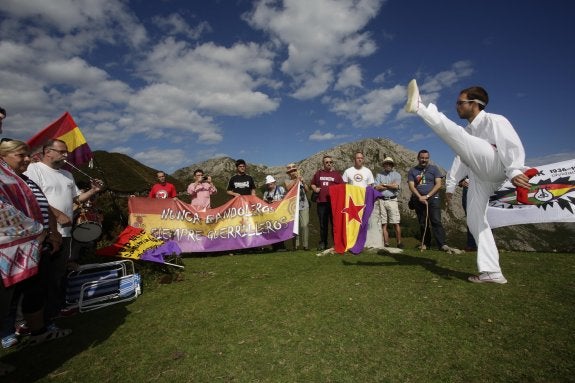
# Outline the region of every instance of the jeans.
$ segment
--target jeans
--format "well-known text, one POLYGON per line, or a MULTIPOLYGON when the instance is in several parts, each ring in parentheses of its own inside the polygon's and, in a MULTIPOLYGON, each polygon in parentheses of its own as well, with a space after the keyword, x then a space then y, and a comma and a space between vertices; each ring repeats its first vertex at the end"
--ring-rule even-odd
POLYGON ((332 230, 331 235, 333 243, 333 220, 331 208, 331 202, 318 202, 317 205, 317 211, 319 220, 320 232, 320 245, 323 244, 327 249, 328 245, 328 224, 331 224, 332 230))
POLYGON ((425 236, 423 242, 428 249, 431 244, 431 235, 432 231, 439 249, 445 244, 445 232, 441 222, 441 199, 437 196, 432 196, 427 202, 429 212, 429 216, 427 218, 426 205, 417 201, 415 209, 420 227, 421 237, 425 236), (426 226, 426 220, 427 222, 427 229, 426 226))

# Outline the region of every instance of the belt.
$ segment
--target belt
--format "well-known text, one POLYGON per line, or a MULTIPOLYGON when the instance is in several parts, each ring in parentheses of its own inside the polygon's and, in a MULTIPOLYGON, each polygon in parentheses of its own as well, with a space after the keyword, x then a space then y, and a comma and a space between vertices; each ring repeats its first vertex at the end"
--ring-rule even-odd
POLYGON ((397 196, 392 196, 394 197, 382 197, 383 200, 392 200, 397 198, 397 196))

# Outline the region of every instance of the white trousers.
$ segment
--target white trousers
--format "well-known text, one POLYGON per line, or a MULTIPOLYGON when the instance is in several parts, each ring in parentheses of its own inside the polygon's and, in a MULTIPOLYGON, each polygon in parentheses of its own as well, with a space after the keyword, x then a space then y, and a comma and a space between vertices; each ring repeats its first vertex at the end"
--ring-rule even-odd
POLYGON ((424 120, 429 127, 445 141, 467 166, 470 171, 469 177, 470 181, 467 198, 467 224, 477 243, 477 264, 480 272, 493 272, 500 273, 499 254, 492 232, 486 217, 489 198, 502 184, 506 180, 504 167, 501 162, 496 148, 483 139, 471 135, 462 127, 450 120, 443 114, 438 111, 436 106, 430 103, 427 107, 420 103, 417 114, 424 120))

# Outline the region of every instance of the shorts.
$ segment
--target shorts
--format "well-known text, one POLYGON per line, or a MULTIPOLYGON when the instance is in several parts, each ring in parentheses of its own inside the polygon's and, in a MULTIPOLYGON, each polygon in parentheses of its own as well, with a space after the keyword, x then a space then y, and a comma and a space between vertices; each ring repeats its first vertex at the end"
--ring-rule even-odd
POLYGON ((388 200, 378 199, 377 198, 374 208, 373 214, 375 214, 379 223, 383 225, 387 223, 392 224, 400 224, 400 215, 397 198, 388 200))

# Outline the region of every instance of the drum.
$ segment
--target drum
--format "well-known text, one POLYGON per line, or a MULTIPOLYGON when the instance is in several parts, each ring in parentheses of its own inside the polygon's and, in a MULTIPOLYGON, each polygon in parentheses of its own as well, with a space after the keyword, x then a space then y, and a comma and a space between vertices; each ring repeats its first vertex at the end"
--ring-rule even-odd
POLYGON ((79 215, 76 221, 76 224, 72 232, 73 239, 79 242, 89 242, 97 240, 102 234, 101 215, 97 211, 91 210, 83 210, 79 215))

